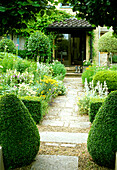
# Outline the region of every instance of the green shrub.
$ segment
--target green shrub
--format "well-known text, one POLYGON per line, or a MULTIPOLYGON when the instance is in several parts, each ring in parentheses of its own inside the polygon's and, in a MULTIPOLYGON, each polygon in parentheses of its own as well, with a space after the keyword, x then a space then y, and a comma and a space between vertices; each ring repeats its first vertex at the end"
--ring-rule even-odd
POLYGON ((5 169, 11 169, 27 165, 31 163, 35 157, 39 149, 40 141, 39 133, 35 123, 27 108, 25 106, 21 100, 14 95, 13 94, 9 94, 9 95, 2 96, 0 102, 0 145, 2 146, 3 150, 3 157, 4 161, 5 169))
POLYGON ((96 73, 96 74, 93 78, 94 83, 94 87, 96 85, 99 80, 100 82, 100 83, 104 84, 104 82, 105 80, 108 88, 109 93, 110 92, 116 90, 117 90, 117 71, 103 70, 105 71, 100 71, 96 73))
POLYGON ((93 77, 96 73, 96 67, 94 66, 90 67, 89 67, 86 69, 87 70, 83 72, 82 75, 82 82, 84 85, 85 82, 86 77, 87 79, 87 81, 88 83, 92 81, 93 79, 93 77))
POLYGON ((57 77, 61 80, 63 80, 66 74, 66 69, 64 65, 62 64, 60 64, 62 63, 58 61, 54 61, 51 65, 53 70, 52 76, 55 77, 57 77))
POLYGON ((42 104, 39 97, 27 96, 23 97, 21 97, 21 99, 25 105, 28 109, 33 118, 36 123, 36 124, 40 122, 42 118, 42 104))
POLYGON ((24 60, 20 59, 16 61, 14 66, 14 70, 15 69, 21 73, 23 73, 27 68, 27 72, 30 66, 31 66, 31 62, 25 59, 24 60))
POLYGON ((6 38, 2 38, 2 40, 0 42, 0 52, 5 52, 3 51, 13 53, 15 50, 15 46, 12 40, 6 38))
POLYGON ((12 70, 14 66, 16 61, 19 60, 17 61, 21 60, 13 54, 9 53, 5 52, 7 53, 1 52, 0 53, 0 57, 2 58, 1 63, 1 64, 3 67, 2 71, 5 72, 6 72, 7 69, 11 69, 12 70))
POLYGON ((94 120, 89 133, 87 143, 88 150, 94 161, 99 165, 111 168, 114 168, 115 164, 115 154, 117 150, 117 91, 113 91, 115 92, 111 92, 105 100, 101 107, 96 115, 95 120, 94 120))
POLYGON ((88 112, 89 116, 89 119, 92 124, 98 111, 104 101, 104 99, 98 98, 92 98, 91 100, 90 98, 89 109, 89 114, 88 112))
POLYGON ((112 64, 110 68, 110 70, 115 71, 117 71, 117 65, 116 64, 112 64))
POLYGON ((40 58, 45 60, 46 59, 51 56, 51 50, 50 39, 43 33, 39 31, 32 33, 29 38, 28 41, 28 46, 27 44, 28 50, 34 54, 35 54, 36 58, 38 56, 40 56, 40 58))
POLYGON ((18 56, 19 56, 23 59, 34 59, 34 54, 32 54, 30 50, 29 52, 27 48, 23 50, 19 49, 18 52, 18 56))
POLYGON ((117 55, 113 55, 112 58, 112 63, 117 63, 117 55))
POLYGON ((24 59, 24 60, 20 58, 19 59, 16 55, 9 53, 0 52, 0 60, 1 58, 0 63, 0 65, 4 67, 3 68, 2 71, 5 72, 6 72, 7 69, 12 69, 10 70, 16 69, 18 71, 22 73, 22 71, 23 73, 26 69, 28 72, 36 70, 37 66, 36 62, 32 62, 28 60, 24 59))
POLYGON ((98 42, 98 48, 100 52, 108 52, 111 53, 109 52, 113 53, 117 53, 117 39, 113 34, 111 30, 110 32, 108 32, 101 36, 98 42))

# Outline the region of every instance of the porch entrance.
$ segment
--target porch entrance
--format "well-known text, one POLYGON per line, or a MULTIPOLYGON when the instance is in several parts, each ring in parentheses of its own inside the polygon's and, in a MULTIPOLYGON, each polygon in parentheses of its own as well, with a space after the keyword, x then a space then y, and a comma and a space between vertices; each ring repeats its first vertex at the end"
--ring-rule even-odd
POLYGON ((80 32, 80 34, 58 34, 58 36, 57 36, 55 44, 56 44, 55 58, 62 62, 65 66, 79 65, 82 66, 83 60, 86 59, 86 34, 84 34, 80 32))

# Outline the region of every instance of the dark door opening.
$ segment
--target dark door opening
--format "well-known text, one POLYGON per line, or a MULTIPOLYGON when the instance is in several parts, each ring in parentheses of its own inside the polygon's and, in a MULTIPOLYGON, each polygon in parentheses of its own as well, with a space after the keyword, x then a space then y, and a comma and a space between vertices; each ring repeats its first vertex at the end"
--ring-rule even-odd
POLYGON ((74 65, 81 65, 83 64, 83 60, 87 57, 85 56, 86 54, 86 35, 81 34, 79 35, 71 35, 71 64, 74 65))
POLYGON ((70 65, 78 65, 82 66, 83 62, 83 61, 86 57, 86 33, 79 32, 81 33, 77 34, 58 34, 57 38, 56 39, 56 43, 55 43, 56 45, 55 58, 62 62, 63 64, 67 66, 70 65))

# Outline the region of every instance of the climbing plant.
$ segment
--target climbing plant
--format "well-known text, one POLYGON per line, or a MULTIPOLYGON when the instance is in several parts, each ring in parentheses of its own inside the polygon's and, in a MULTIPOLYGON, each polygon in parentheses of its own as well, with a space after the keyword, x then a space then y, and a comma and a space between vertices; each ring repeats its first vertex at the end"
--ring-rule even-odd
POLYGON ((49 33, 48 32, 46 28, 48 27, 48 25, 52 24, 52 23, 57 21, 59 22, 65 20, 66 18, 70 18, 72 15, 64 11, 54 10, 43 10, 43 14, 42 16, 42 11, 39 12, 36 16, 36 20, 33 19, 31 20, 27 23, 27 27, 22 29, 16 30, 16 34, 18 34, 27 37, 25 36, 29 36, 31 33, 37 31, 35 30, 40 30, 42 32, 46 34, 50 34, 49 35, 51 34, 49 33))
MULTIPOLYGON (((88 34, 90 37, 88 42, 89 44, 89 48, 91 45, 91 41, 92 41, 92 61, 96 55, 96 52, 94 46, 95 35, 94 31, 89 31, 88 34), (92 40, 91 40, 91 39, 92 39, 92 40)), ((90 48, 89 53, 91 53, 91 49, 90 48)))

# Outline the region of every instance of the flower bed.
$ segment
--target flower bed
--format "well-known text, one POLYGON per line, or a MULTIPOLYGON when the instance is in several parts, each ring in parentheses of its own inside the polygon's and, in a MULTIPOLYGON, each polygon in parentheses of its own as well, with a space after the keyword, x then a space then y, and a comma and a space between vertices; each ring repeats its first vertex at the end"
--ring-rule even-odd
MULTIPOLYGON (((26 96, 30 96, 34 99, 37 96, 42 104, 43 116, 47 111, 47 107, 48 103, 52 98, 57 96, 58 95, 64 95, 66 90, 64 86, 62 81, 64 78, 66 70, 65 69, 64 65, 57 61, 54 62, 50 64, 42 63, 38 63, 38 67, 36 62, 28 61, 29 60, 24 60, 12 54, 6 53, 0 53, 0 59, 1 57, 0 64, 0 95, 3 95, 7 93, 12 93, 18 96, 18 97, 22 97, 26 98, 26 96), (60 68, 61 66, 62 70, 60 72, 60 68)), ((42 115, 41 115, 38 121, 37 119, 36 122, 39 122, 42 115)))

